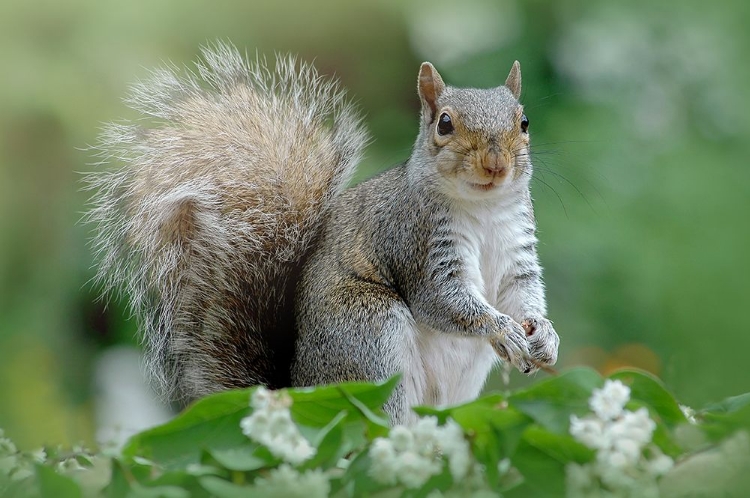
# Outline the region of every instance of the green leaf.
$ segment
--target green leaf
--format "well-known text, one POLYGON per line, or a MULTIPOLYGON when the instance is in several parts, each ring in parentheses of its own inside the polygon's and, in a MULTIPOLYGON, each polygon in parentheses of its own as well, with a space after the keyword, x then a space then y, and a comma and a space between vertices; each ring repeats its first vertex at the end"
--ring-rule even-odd
POLYGON ((443 425, 447 419, 450 415, 453 408, 440 408, 428 406, 416 406, 411 408, 415 413, 421 417, 429 416, 433 416, 437 418, 439 425, 443 425))
POLYGON ((303 468, 310 469, 321 467, 326 468, 336 463, 338 459, 344 456, 345 450, 343 446, 344 439, 343 422, 347 415, 347 411, 342 411, 325 427, 319 431, 313 444, 317 449, 315 456, 309 461, 304 464, 303 468))
POLYGON ((339 390, 350 403, 355 406, 364 417, 367 420, 372 423, 384 427, 389 427, 389 421, 385 415, 381 410, 381 414, 377 414, 355 396, 348 392, 345 386, 340 386, 339 390))
POLYGON ((326 426, 316 432, 315 438, 311 439, 311 443, 317 448, 323 443, 327 435, 334 429, 339 426, 342 421, 346 419, 347 413, 346 411, 341 411, 337 416, 332 419, 326 426))
MULTIPOLYGON (((508 444, 502 432, 489 424, 486 429, 477 431, 471 439, 471 451, 478 462, 484 466, 486 475, 487 482, 492 486, 498 485, 500 478, 500 474, 498 469, 498 465, 501 460, 507 456, 507 448, 508 444)), ((512 443, 514 450, 520 437, 512 443)))
POLYGON ((515 451, 524 430, 532 421, 529 417, 511 407, 500 408, 496 404, 488 405, 482 399, 481 403, 464 405, 453 410, 451 417, 469 434, 473 453, 479 462, 485 466, 488 481, 492 484, 498 482, 499 476, 497 468, 498 464, 502 459, 510 457, 515 451))
POLYGON ((127 497, 130 498, 193 498, 189 491, 178 486, 164 486, 150 487, 139 485, 134 485, 127 497))
POLYGON ((19 480, 11 480, 9 476, 0 474, 0 495, 3 498, 38 498, 41 496, 38 487, 38 478, 36 475, 19 480))
POLYGON ((343 491, 344 487, 345 487, 343 471, 336 475, 332 475, 329 479, 330 488, 329 497, 342 497, 351 496, 351 493, 347 493, 343 491))
POLYGON ((750 393, 745 393, 737 396, 733 396, 717 403, 713 403, 700 410, 696 415, 698 419, 704 422, 698 425, 708 437, 714 441, 720 440, 741 429, 750 430, 750 393))
POLYGON ((529 426, 523 434, 523 440, 540 451, 560 462, 564 464, 571 462, 582 464, 587 463, 593 460, 595 456, 595 452, 589 448, 575 440, 572 436, 553 433, 539 426, 529 426))
MULTIPOLYGON (((131 471, 123 462, 118 459, 113 459, 112 462, 111 478, 109 483, 104 490, 104 496, 111 498, 125 498, 129 492, 131 487, 131 483, 136 479, 131 471)), ((132 467, 139 468, 143 468, 144 466, 137 464, 133 464, 132 467)), ((145 472, 141 475, 144 477, 149 474, 145 472)))
POLYGON ((220 498, 247 498, 251 496, 249 486, 240 486, 220 478, 212 476, 207 476, 199 478, 200 485, 213 496, 220 498))
POLYGON ((582 415, 588 412, 588 400, 593 389, 601 386, 603 381, 600 375, 590 368, 577 368, 566 372, 556 377, 544 380, 524 390, 518 392, 508 397, 509 404, 516 408, 550 431, 558 433, 566 433, 568 428, 571 414, 582 415))
MULTIPOLYGON (((199 487, 192 471, 180 470, 160 473, 155 477, 154 468, 150 465, 139 463, 127 463, 113 458, 112 463, 112 475, 110 483, 104 490, 103 495, 110 498, 181 498, 194 497, 199 498, 205 495, 199 487)), ((208 471, 208 467, 204 467, 203 472, 208 471)))
POLYGON ((252 471, 267 467, 272 464, 270 462, 256 454, 257 445, 247 445, 242 447, 218 449, 214 449, 207 452, 218 464, 227 469, 233 471, 252 471))
POLYGON ((631 391, 631 399, 645 403, 650 409, 652 416, 657 415, 668 427, 672 428, 687 421, 674 396, 669 392, 658 378, 644 371, 628 369, 617 371, 608 377, 612 379, 619 380, 629 387, 631 391))
POLYGON ((652 437, 652 442, 662 450, 662 452, 671 457, 676 458, 680 456, 683 452, 683 450, 676 441, 671 432, 664 423, 657 422, 655 430, 652 437))
POLYGON ((36 473, 39 483, 42 498, 81 498, 82 494, 81 490, 77 483, 71 478, 56 473, 52 468, 42 465, 36 465, 36 473))
POLYGON ((138 434, 132 437, 123 450, 123 455, 130 458, 140 456, 153 461, 167 469, 180 469, 191 463, 199 463, 202 451, 207 450, 230 448, 245 445, 248 439, 242 433, 239 425, 240 420, 249 413, 249 397, 252 390, 240 390, 219 393, 199 400, 170 422, 138 434))
POLYGON ((742 407, 734 409, 734 411, 724 413, 718 412, 707 412, 702 414, 703 423, 698 425, 710 439, 714 441, 718 441, 727 437, 740 429, 750 430, 750 405, 746 405, 742 407))
MULTIPOLYGON (((239 423, 250 411, 249 400, 253 389, 223 392, 199 400, 170 422, 133 436, 123 450, 123 455, 131 459, 138 457, 147 458, 167 470, 175 470, 183 468, 188 464, 201 462, 202 451, 225 450, 247 446, 248 439, 242 434, 239 423)), ((316 429, 324 428, 344 412, 346 421, 356 425, 356 431, 362 432, 363 420, 371 438, 388 431, 388 425, 381 408, 399 381, 397 376, 386 381, 378 383, 348 383, 317 388, 291 389, 287 391, 294 401, 291 410, 293 419, 300 425, 316 429)), ((245 460, 242 465, 256 465, 245 460)), ((255 456, 263 458, 256 451, 255 456)))
MULTIPOLYGON (((209 475, 214 476, 226 476, 228 472, 226 468, 222 468, 209 464, 203 463, 201 464, 193 464, 186 466, 185 471, 186 474, 195 478, 209 475)), ((207 451, 202 459, 203 460, 212 461, 218 463, 207 451)))
POLYGON ((384 429, 388 428, 382 424, 387 420, 383 417, 382 407, 389 398, 393 390, 400 380, 397 375, 385 381, 377 383, 356 382, 318 387, 314 389, 292 389, 288 391, 294 402, 291 409, 294 420, 299 424, 311 427, 324 427, 343 410, 347 412, 347 421, 367 420, 369 426, 379 426, 384 429))
POLYGON ((525 498, 531 496, 535 498, 558 498, 565 495, 565 465, 557 459, 529 443, 524 438, 520 443, 512 459, 513 464, 523 476, 524 480, 518 485, 504 492, 503 496, 507 498, 525 498))
POLYGON ((745 393, 743 394, 727 398, 717 403, 710 404, 698 413, 732 413, 738 411, 746 406, 750 405, 750 393, 745 393))

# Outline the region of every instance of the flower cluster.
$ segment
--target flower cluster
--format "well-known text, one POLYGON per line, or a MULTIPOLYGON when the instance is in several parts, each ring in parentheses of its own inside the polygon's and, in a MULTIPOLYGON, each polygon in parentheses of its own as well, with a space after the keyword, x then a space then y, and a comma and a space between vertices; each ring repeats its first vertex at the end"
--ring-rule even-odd
POLYGON ((641 408, 633 412, 624 408, 630 397, 630 389, 619 381, 607 380, 602 389, 594 390, 588 404, 593 413, 582 418, 571 416, 570 432, 573 437, 596 452, 596 461, 585 465, 569 464, 567 468, 568 495, 572 497, 600 496, 602 488, 608 490, 608 496, 639 497, 658 496, 656 480, 671 469, 674 462, 651 443, 656 424, 650 417, 647 408, 641 408))
POLYGON ((18 451, 14 443, 9 439, 4 437, 4 432, 0 428, 0 477, 6 478, 17 479, 16 473, 19 471, 18 451))
POLYGON ((320 469, 308 470, 302 473, 287 464, 282 464, 278 468, 270 470, 266 477, 258 477, 254 482, 247 496, 254 496, 266 498, 325 498, 329 496, 330 490, 330 482, 324 472, 320 469))
POLYGON ((252 393, 251 402, 253 413, 249 416, 244 418, 240 423, 243 433, 253 440, 266 446, 274 456, 292 464, 297 465, 312 457, 315 453, 315 449, 302 435, 291 417, 290 409, 292 400, 288 393, 271 391, 263 387, 259 387, 252 393))
POLYGON ((31 453, 21 453, 10 439, 5 437, 4 431, 0 428, 0 491, 2 491, 2 481, 20 481, 32 475, 33 471, 33 465, 37 463, 45 462, 46 456, 45 450, 41 449, 31 453))
POLYGON ((370 473, 375 480, 383 484, 401 484, 408 488, 417 488, 423 486, 432 476, 442 473, 446 459, 449 470, 455 482, 465 478, 472 469, 473 458, 461 427, 450 419, 444 426, 438 426, 436 417, 423 417, 411 428, 400 425, 392 428, 387 438, 376 438, 368 453, 372 461, 370 473))

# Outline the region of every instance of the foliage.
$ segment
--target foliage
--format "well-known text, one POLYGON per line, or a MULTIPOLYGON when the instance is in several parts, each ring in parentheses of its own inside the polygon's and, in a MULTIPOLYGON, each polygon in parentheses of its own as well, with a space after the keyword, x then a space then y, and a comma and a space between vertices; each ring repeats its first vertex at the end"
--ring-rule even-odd
POLYGON ((688 496, 694 485, 725 497, 742 493, 745 476, 739 471, 713 484, 705 472, 686 476, 684 470, 700 459, 700 468, 743 469, 750 463, 750 395, 740 395, 697 411, 682 407, 658 379, 638 370, 619 371, 606 380, 591 369, 574 369, 516 392, 487 395, 465 405, 443 408, 417 407, 420 417, 413 425, 389 428, 382 406, 399 379, 376 384, 355 383, 271 392, 262 387, 216 394, 195 403, 170 422, 133 436, 124 448, 114 455, 89 453, 79 447, 69 452, 47 448, 32 454, 20 453, 9 439, 0 438, 0 491, 5 496, 66 497, 164 497, 319 496, 507 496, 688 496), (619 443, 643 439, 631 457, 639 466, 638 483, 619 484, 618 462, 602 459, 602 448, 609 447, 611 458, 619 443), (617 439, 587 437, 585 425, 617 429, 617 439), (645 421, 639 436, 623 430, 627 419, 645 421), (304 450, 297 454, 277 450, 292 441, 304 450), (638 488, 646 480, 652 488, 638 488), (713 454, 713 467, 705 461, 713 454))
MULTIPOLYGON (((750 73, 748 61, 750 2, 738 0, 711 3, 682 0, 614 2, 535 0, 434 0, 353 2, 348 0, 223 1, 178 0, 113 2, 32 0, 0 2, 0 182, 0 425, 21 445, 32 448, 50 442, 96 441, 99 395, 113 390, 100 384, 101 349, 134 341, 136 326, 120 302, 96 302, 98 290, 89 285, 95 260, 86 245, 90 227, 76 223, 87 208, 78 173, 96 168, 87 145, 95 143, 103 123, 133 117, 121 100, 129 86, 169 60, 179 67, 195 59, 201 45, 218 39, 230 41, 252 57, 290 51, 338 79, 360 106, 374 138, 357 177, 366 178, 407 158, 416 133, 419 101, 415 89, 419 63, 431 60, 449 84, 488 88, 503 81, 514 59, 522 62, 524 111, 531 121, 534 173, 532 189, 539 225, 540 251, 548 294, 549 314, 562 338, 559 364, 566 366, 590 365, 605 374, 622 366, 636 366, 658 374, 683 401, 698 406, 750 389, 747 363, 750 335, 738 314, 750 301, 750 224, 746 220, 750 207, 750 93, 745 89, 750 73)), ((120 386, 135 375, 112 374, 120 386)), ((522 375, 512 375, 511 386, 527 382, 522 375)), ((500 376, 492 376, 489 387, 500 388, 500 376)))

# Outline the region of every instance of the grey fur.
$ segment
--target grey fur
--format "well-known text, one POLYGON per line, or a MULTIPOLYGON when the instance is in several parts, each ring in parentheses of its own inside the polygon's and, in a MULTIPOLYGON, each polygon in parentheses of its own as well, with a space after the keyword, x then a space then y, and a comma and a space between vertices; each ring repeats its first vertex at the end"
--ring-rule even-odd
MULTIPOLYGON (((486 90, 447 88, 431 64, 423 64, 419 80, 422 108, 420 133, 408 162, 343 193, 336 201, 317 247, 304 269, 295 304, 299 335, 292 373, 292 383, 303 385, 362 379, 383 379, 400 372, 405 376, 386 408, 395 423, 412 420, 409 407, 414 404, 455 403, 477 395, 489 369, 471 373, 450 362, 451 358, 468 368, 482 343, 490 342, 499 355, 524 372, 536 369, 529 357, 543 364, 555 364, 559 340, 546 315, 544 292, 536 249, 535 224, 529 188, 532 171, 526 137, 520 133, 520 103, 507 87, 486 90), (508 178, 489 195, 462 192, 464 172, 470 178, 483 178, 481 172, 494 169, 508 178), (438 136, 435 126, 443 112, 449 113, 457 126, 452 139, 438 136), (507 252, 498 255, 471 245, 480 238, 485 247, 504 247, 507 252), (448 343, 454 351, 438 351, 445 336, 456 337, 448 343), (494 280, 499 283, 496 289, 485 288, 494 280)), ((514 90, 520 93, 520 69, 515 63, 514 90)))
POLYGON ((150 82, 136 86, 127 102, 147 117, 160 119, 162 125, 148 129, 132 124, 110 126, 102 137, 101 154, 125 163, 119 170, 91 174, 88 178, 95 191, 90 219, 98 225, 95 243, 101 259, 99 278, 107 291, 124 288, 141 323, 153 373, 168 396, 191 399, 221 389, 263 383, 275 387, 359 380, 380 380, 400 372, 405 376, 386 408, 394 422, 409 422, 411 405, 453 403, 476 397, 498 355, 524 372, 556 361, 559 339, 547 317, 529 185, 532 170, 528 152, 528 134, 520 132, 520 66, 516 62, 508 78, 512 86, 484 90, 449 88, 431 64, 423 63, 417 85, 422 103, 420 131, 410 161, 344 192, 366 138, 360 120, 335 84, 320 79, 312 68, 279 58, 273 71, 263 62, 248 64, 233 48, 220 45, 205 50, 195 75, 159 70, 150 82), (443 135, 435 124, 447 114, 455 128, 443 135))

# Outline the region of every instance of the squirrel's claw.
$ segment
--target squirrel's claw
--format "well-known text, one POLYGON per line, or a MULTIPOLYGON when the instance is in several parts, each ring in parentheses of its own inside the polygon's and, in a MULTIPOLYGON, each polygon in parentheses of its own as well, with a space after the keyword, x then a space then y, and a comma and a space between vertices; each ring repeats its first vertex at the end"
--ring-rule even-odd
POLYGON ((542 318, 527 318, 521 324, 527 336, 532 358, 543 366, 550 366, 555 364, 557 360, 559 343, 559 337, 549 320, 542 318))
POLYGON ((529 373, 535 369, 534 364, 530 361, 531 353, 525 331, 523 327, 508 317, 503 323, 498 334, 490 339, 490 343, 498 356, 504 360, 509 362, 519 370, 524 373, 529 373))

